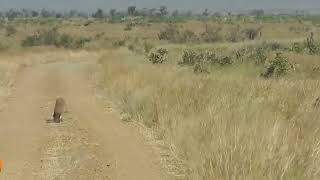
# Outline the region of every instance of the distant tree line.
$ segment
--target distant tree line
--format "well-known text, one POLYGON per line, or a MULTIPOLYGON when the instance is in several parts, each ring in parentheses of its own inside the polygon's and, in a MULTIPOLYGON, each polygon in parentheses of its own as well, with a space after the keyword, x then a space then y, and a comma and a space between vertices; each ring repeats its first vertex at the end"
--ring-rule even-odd
MULTIPOLYGON (((17 18, 47 18, 51 17, 58 18, 73 18, 77 17, 88 18, 90 17, 95 18, 120 17, 124 17, 129 16, 133 17, 138 16, 143 16, 170 17, 168 16, 177 17, 179 16, 184 17, 189 17, 194 15, 198 16, 207 17, 211 17, 230 16, 233 14, 230 12, 224 13, 217 12, 213 12, 206 8, 203 12, 199 14, 195 14, 191 11, 184 11, 174 10, 170 12, 166 6, 161 6, 158 8, 145 8, 139 9, 135 6, 130 6, 125 10, 110 9, 108 12, 102 9, 97 9, 95 12, 91 13, 76 10, 72 10, 61 12, 51 10, 43 9, 39 10, 25 9, 12 9, 5 11, 0 12, 0 18, 6 18, 10 20, 17 18)), ((246 15, 259 17, 265 15, 264 9, 254 9, 242 15, 246 15)))
POLYGON ((87 13, 75 10, 72 10, 64 12, 59 12, 52 10, 51 11, 46 9, 37 10, 27 9, 11 9, 9 10, 0 12, 0 18, 7 18, 10 20, 12 20, 18 18, 40 18, 38 17, 47 18, 52 17, 56 18, 71 17, 88 17, 91 15, 87 13))

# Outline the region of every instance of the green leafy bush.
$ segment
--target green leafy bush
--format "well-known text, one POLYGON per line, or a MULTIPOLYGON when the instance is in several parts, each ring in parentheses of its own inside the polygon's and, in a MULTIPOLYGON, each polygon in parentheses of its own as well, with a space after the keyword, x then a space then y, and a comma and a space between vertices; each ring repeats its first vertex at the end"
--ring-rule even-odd
POLYGON ((287 58, 280 53, 277 53, 275 58, 272 60, 266 65, 265 72, 261 74, 262 76, 266 78, 275 77, 279 77, 284 75, 287 74, 292 66, 287 59, 287 58))
POLYGON ((186 49, 188 50, 184 50, 182 57, 182 61, 180 62, 179 63, 179 64, 184 65, 193 65, 199 60, 199 56, 197 52, 191 49, 186 49))
POLYGON ((203 56, 207 62, 211 63, 213 66, 214 64, 221 65, 221 66, 233 64, 232 57, 227 55, 222 55, 224 54, 217 53, 214 51, 208 51, 206 52, 205 52, 203 56))
POLYGON ((158 49, 150 53, 149 57, 149 61, 153 63, 154 64, 161 64, 167 61, 168 59, 168 50, 163 48, 158 48, 158 49))

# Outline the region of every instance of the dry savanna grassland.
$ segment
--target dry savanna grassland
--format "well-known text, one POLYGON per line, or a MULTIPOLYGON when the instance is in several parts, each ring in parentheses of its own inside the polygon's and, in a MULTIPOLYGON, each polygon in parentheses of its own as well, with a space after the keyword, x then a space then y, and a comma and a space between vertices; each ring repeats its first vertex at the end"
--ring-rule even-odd
POLYGON ((97 63, 101 70, 99 82, 104 89, 104 95, 112 100, 124 115, 123 121, 139 124, 152 133, 153 139, 164 143, 173 156, 166 166, 168 171, 175 173, 177 178, 204 180, 214 179, 263 180, 299 180, 304 179, 315 180, 320 178, 320 45, 320 25, 315 18, 306 19, 275 16, 263 18, 240 16, 225 16, 227 17, 186 18, 163 20, 153 20, 142 17, 112 20, 108 19, 86 19, 76 18, 54 19, 18 19, 11 21, 2 21, 0 28, 0 97, 7 93, 14 72, 20 68, 33 63, 24 61, 22 65, 18 57, 54 51, 73 51, 84 50, 90 53, 98 53, 100 57, 97 63), (170 163, 175 165, 171 168, 170 163))

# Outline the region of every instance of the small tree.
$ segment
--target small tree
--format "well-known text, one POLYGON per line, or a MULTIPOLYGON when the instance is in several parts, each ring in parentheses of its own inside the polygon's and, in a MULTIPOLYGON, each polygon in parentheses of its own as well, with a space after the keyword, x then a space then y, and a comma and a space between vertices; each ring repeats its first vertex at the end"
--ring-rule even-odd
POLYGON ((42 9, 40 14, 41 14, 42 17, 46 18, 51 16, 51 14, 48 10, 44 9, 42 9))
POLYGON ((202 14, 204 16, 209 16, 210 14, 209 9, 206 8, 202 14))
POLYGON ((136 6, 129 6, 127 12, 129 16, 134 16, 136 12, 136 6))
POLYGON ((116 15, 116 9, 111 9, 110 12, 110 16, 113 17, 116 15))
POLYGON ((21 13, 17 10, 11 9, 10 10, 6 12, 6 16, 9 20, 13 20, 18 17, 19 17, 21 13))
POLYGON ((56 16, 56 18, 62 18, 64 16, 60 13, 57 13, 56 16))
POLYGON ((39 16, 39 12, 35 11, 32 11, 31 14, 32 17, 38 17, 39 16))
POLYGON ((264 15, 264 10, 262 9, 255 9, 251 11, 250 14, 250 15, 254 16, 259 17, 264 15))
POLYGON ((104 16, 103 10, 99 8, 92 16, 92 17, 97 18, 103 18, 104 16))
POLYGON ((161 6, 160 8, 160 12, 161 16, 166 16, 168 13, 167 7, 165 6, 161 6))

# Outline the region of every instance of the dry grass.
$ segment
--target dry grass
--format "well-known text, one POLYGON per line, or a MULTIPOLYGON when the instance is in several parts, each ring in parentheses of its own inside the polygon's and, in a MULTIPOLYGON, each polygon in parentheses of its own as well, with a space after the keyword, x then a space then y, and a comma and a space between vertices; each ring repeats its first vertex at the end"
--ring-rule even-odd
POLYGON ((18 64, 11 62, 6 61, 0 58, 0 112, 6 107, 5 100, 11 93, 14 84, 15 78, 17 76, 15 76, 18 71, 20 67, 18 64))
MULTIPOLYGON (((49 21, 37 22, 25 21, 29 23, 21 22, 10 22, 8 25, 14 26, 17 32, 11 36, 7 38, 5 28, 0 28, 0 37, 7 46, 15 48, 20 48, 21 41, 40 30, 47 30, 53 27, 57 26, 61 32, 72 36, 76 38, 85 37, 95 39, 90 43, 87 46, 94 49, 106 47, 110 47, 113 41, 130 37, 131 39, 138 38, 153 41, 159 44, 158 37, 158 33, 167 25, 164 23, 150 23, 144 22, 144 25, 137 25, 133 27, 131 31, 124 31, 126 23, 111 23, 96 21, 88 26, 84 26, 88 20, 74 19, 70 19, 68 20, 55 20, 49 21)), ((275 23, 261 22, 252 23, 242 22, 226 23, 220 22, 210 21, 206 23, 210 26, 219 27, 223 27, 223 34, 226 35, 232 29, 239 25, 242 29, 250 27, 262 27, 262 36, 261 40, 275 40, 282 41, 305 38, 309 33, 310 29, 314 31, 317 38, 320 32, 318 27, 309 25, 307 23, 303 24, 292 22, 275 23), (293 27, 297 29, 309 28, 309 31, 294 32, 289 29, 293 27)), ((206 25, 200 21, 189 21, 184 23, 176 23, 180 28, 193 31, 197 34, 204 32, 206 25)))
POLYGON ((286 78, 278 80, 265 80, 245 74, 236 67, 228 72, 218 70, 208 75, 197 76, 187 69, 169 65, 154 66, 144 62, 143 57, 135 56, 126 50, 122 49, 116 51, 109 51, 101 59, 105 71, 104 82, 108 89, 108 93, 119 101, 123 110, 130 114, 132 119, 137 120, 156 131, 159 138, 172 143, 176 146, 179 155, 190 168, 187 175, 190 179, 206 180, 211 179, 282 179, 292 180, 297 179, 319 179, 320 156, 319 151, 320 146, 319 117, 320 109, 313 104, 320 95, 320 84, 318 80, 306 78, 302 80, 291 78, 286 78))
MULTIPOLYGON (((320 109, 316 100, 320 95, 320 69, 319 56, 311 56, 303 54, 285 53, 291 61, 299 64, 295 73, 281 79, 266 80, 258 77, 260 69, 256 67, 243 64, 225 68, 214 68, 210 75, 195 75, 189 68, 181 67, 176 65, 184 48, 198 49, 220 47, 230 50, 265 40, 275 40, 282 43, 292 43, 292 41, 303 41, 309 32, 290 32, 290 27, 302 28, 309 25, 294 23, 266 23, 254 24, 238 22, 242 28, 263 26, 262 32, 263 36, 259 40, 239 43, 191 44, 177 45, 159 41, 157 35, 165 25, 160 23, 149 26, 136 26, 130 31, 124 31, 125 23, 110 24, 103 22, 95 22, 87 27, 82 25, 87 21, 79 20, 66 20, 60 23, 60 30, 73 36, 90 37, 94 39, 87 47, 94 50, 108 48, 100 60, 104 70, 103 82, 107 88, 109 96, 113 97, 115 101, 120 102, 121 109, 129 114, 130 120, 138 121, 155 132, 157 138, 173 145, 178 157, 189 167, 185 174, 189 179, 205 180, 212 179, 238 179, 248 180, 265 179, 298 180, 302 179, 315 180, 320 178, 320 146, 319 117, 320 109), (140 46, 142 42, 148 41, 157 47, 164 47, 169 49, 169 63, 161 65, 152 65, 141 55, 134 54, 125 48, 111 51, 112 42, 122 40, 130 36, 128 43, 135 47, 140 46)), ((85 60, 89 58, 86 51, 69 51, 61 49, 41 48, 20 49, 20 43, 27 36, 41 29, 52 27, 47 24, 16 24, 17 33, 10 37, 5 37, 4 29, 0 29, 0 39, 8 43, 9 51, 1 52, 0 59, 0 98, 2 89, 6 89, 16 70, 22 64, 27 66, 36 63, 47 63, 70 59, 85 60)), ((197 33, 203 32, 204 26, 202 22, 196 21, 179 24, 182 28, 191 30, 197 33)), ((227 31, 238 24, 220 24, 216 22, 208 22, 214 26, 223 26, 227 31)), ((315 27, 315 37, 319 35, 319 28, 315 27)))

